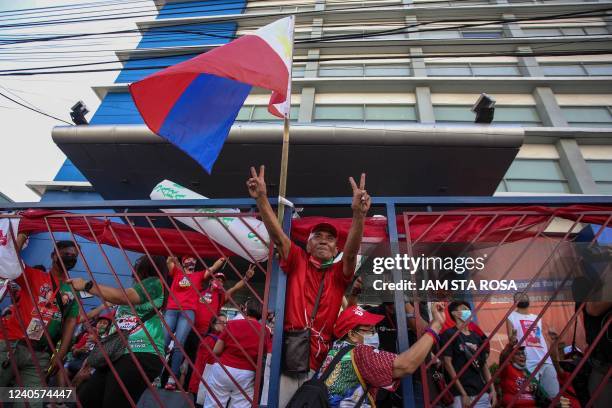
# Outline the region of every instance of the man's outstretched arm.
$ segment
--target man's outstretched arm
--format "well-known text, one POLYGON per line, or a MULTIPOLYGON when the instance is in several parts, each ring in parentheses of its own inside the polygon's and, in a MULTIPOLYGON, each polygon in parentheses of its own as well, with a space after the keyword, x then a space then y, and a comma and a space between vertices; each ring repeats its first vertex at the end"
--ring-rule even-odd
POLYGON ((258 174, 253 166, 251 169, 251 177, 247 181, 247 186, 250 196, 255 199, 263 222, 273 243, 277 249, 282 259, 287 259, 291 246, 290 238, 284 232, 268 200, 266 185, 264 177, 265 171, 265 166, 261 165, 258 174))
POLYGON ((351 226, 349 230, 342 257, 343 263, 343 272, 345 276, 352 276, 355 270, 357 260, 357 256, 359 251, 363 235, 365 219, 371 204, 371 199, 365 188, 365 173, 361 173, 359 187, 351 176, 349 179, 353 193, 353 198, 351 207, 353 212, 353 216, 351 226))

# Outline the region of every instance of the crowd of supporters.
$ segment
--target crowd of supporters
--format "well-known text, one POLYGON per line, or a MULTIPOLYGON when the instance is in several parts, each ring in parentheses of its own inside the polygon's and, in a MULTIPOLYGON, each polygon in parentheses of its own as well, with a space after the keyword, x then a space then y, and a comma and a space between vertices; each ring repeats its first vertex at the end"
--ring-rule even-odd
MULTIPOLYGON (((357 182, 349 178, 353 194, 351 226, 340 249, 338 230, 329 222, 313 226, 304 249, 286 236, 268 200, 263 167, 257 172, 252 167, 247 186, 278 254, 287 281, 281 351, 282 370, 279 389, 279 407, 316 406, 317 399, 324 398, 329 407, 402 407, 402 378, 412 374, 410 384, 417 406, 441 393, 435 406, 474 407, 542 407, 557 398, 559 407, 583 407, 599 386, 600 398, 591 406, 602 407, 612 398, 609 372, 612 360, 612 340, 606 323, 611 318, 612 304, 603 302, 585 305, 583 316, 587 344, 592 344, 602 328, 607 330, 588 362, 570 379, 583 354, 574 344, 563 344, 552 327, 545 333, 540 318, 530 310, 529 297, 522 292, 515 297, 516 310, 509 315, 506 324, 508 341, 497 362, 498 378, 493 380, 487 335, 479 327, 470 302, 456 300, 443 303, 405 303, 400 320, 394 301, 385 297, 379 305, 361 305, 361 279, 354 279, 365 219, 372 202, 365 188, 365 175, 357 182), (406 351, 398 348, 398 324, 406 321, 410 346, 406 351), (432 369, 418 371, 424 363, 432 369), (424 396, 425 385, 431 391, 424 396)), ((253 264, 239 274, 239 281, 226 289, 225 256, 204 267, 197 254, 175 257, 143 255, 132 265, 133 285, 127 289, 80 278, 69 279, 67 272, 76 265, 81 249, 73 241, 58 241, 51 255, 51 268, 26 268, 10 289, 11 306, 4 311, 0 326, 0 386, 75 385, 82 407, 128 407, 137 404, 145 392, 186 393, 194 404, 206 407, 245 407, 268 404, 269 368, 260 384, 256 384, 256 370, 269 367, 275 314, 263 315, 262 300, 250 297, 238 304, 233 297, 246 286, 257 270, 253 264), (97 297, 102 304, 86 313, 80 309, 75 297, 84 292, 97 297), (254 401, 256 386, 263 388, 260 401, 254 401)), ((16 242, 20 248, 28 237, 20 235, 16 242)))

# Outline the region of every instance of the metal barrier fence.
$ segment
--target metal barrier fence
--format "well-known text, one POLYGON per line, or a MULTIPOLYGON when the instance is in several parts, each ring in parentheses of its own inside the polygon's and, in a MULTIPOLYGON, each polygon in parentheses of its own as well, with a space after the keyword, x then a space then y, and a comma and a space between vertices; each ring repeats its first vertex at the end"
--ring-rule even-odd
MULTIPOLYGON (((155 256, 173 257, 194 256, 203 267, 209 268, 212 258, 227 257, 231 275, 239 281, 245 281, 245 265, 208 236, 204 229, 192 230, 181 225, 178 218, 191 218, 197 226, 197 220, 226 217, 241 218, 256 216, 251 199, 212 200, 152 201, 118 201, 79 203, 29 203, 4 205, 4 210, 42 209, 39 213, 26 215, 30 222, 21 222, 32 233, 46 233, 64 274, 69 276, 56 242, 66 239, 78 242, 77 255, 84 269, 83 276, 94 282, 94 293, 101 293, 100 285, 116 287, 125 301, 124 312, 142 318, 143 314, 130 296, 133 291, 125 282, 126 275, 132 276, 137 286, 143 282, 133 262, 137 254, 150 262, 167 296, 173 298, 181 313, 185 311, 172 291, 164 272, 155 262, 155 256), (206 208, 242 208, 243 212, 226 214, 202 212, 158 213, 159 208, 206 208), (104 269, 109 284, 101 283, 99 269, 104 269), (127 274, 118 269, 118 262, 127 267, 127 274), (69 213, 49 211, 54 209, 74 211, 69 213), (87 250, 82 249, 84 241, 88 243, 87 250)), ((560 215, 573 220, 563 233, 556 232, 557 244, 574 239, 580 225, 595 221, 602 226, 589 242, 592 246, 612 220, 612 208, 592 210, 575 207, 571 213, 545 210, 537 205, 548 205, 556 209, 584 205, 612 205, 612 197, 581 197, 472 198, 468 197, 379 197, 372 200, 373 212, 382 210, 386 218, 386 239, 392 252, 410 252, 418 243, 432 240, 438 243, 457 242, 456 237, 461 236, 462 242, 474 242, 495 237, 495 251, 511 240, 521 239, 532 242, 546 235, 546 230, 560 215), (471 224, 474 233, 462 236, 461 231, 471 224), (454 210, 471 207, 488 207, 477 210, 454 210), (519 209, 509 209, 511 205, 532 206, 519 209), (437 228, 450 219, 444 228, 437 228)), ((258 290, 247 281, 243 288, 252 300, 261 304, 264 325, 249 319, 253 334, 257 336, 257 352, 254 358, 233 335, 229 336, 245 359, 254 369, 252 389, 247 390, 225 365, 204 340, 204 334, 196 329, 194 320, 187 318, 189 327, 195 333, 198 343, 203 346, 243 397, 254 407, 259 406, 263 381, 269 381, 268 407, 278 407, 286 277, 280 270, 278 259, 270 254, 268 263, 251 260, 255 266, 255 278, 263 281, 258 290), (269 333, 265 323, 269 310, 275 314, 276 323, 272 333, 269 378, 264 379, 265 346, 269 333)), ((485 350, 516 306, 516 301, 508 309, 503 319, 488 333, 488 337, 441 393, 430 390, 428 371, 436 359, 422 365, 420 372, 425 408, 439 406, 444 391, 451 390, 456 381, 485 350)), ((170 366, 165 351, 157 345, 159 333, 142 325, 142 331, 164 369, 175 382, 185 406, 194 406, 194 401, 170 366)), ((44 323, 40 341, 34 341, 25 335, 21 344, 33 357, 33 364, 41 385, 49 384, 45 361, 39 361, 36 351, 42 342, 55 351, 55 340, 44 323)), ((200 370, 164 317, 164 308, 144 289, 142 303, 147 303, 159 318, 159 328, 168 333, 194 374, 200 370)), ((122 331, 119 322, 113 319, 112 324, 122 345, 156 403, 165 406, 136 352, 128 346, 129 333, 122 331)), ((406 299, 400 291, 394 292, 398 350, 409 348, 407 319, 404 310, 406 299)), ((39 317, 56 311, 46 309, 56 290, 41 303, 25 270, 20 281, 21 295, 29 298, 39 317)), ((347 197, 326 198, 298 198, 290 200, 297 206, 306 208, 349 207, 351 199, 347 197)), ((109 372, 132 407, 137 405, 110 355, 103 353, 109 372)), ((17 369, 16 344, 8 342, 6 362, 1 368, 13 372, 15 386, 24 386, 24 380, 17 369)), ((608 319, 595 341, 584 350, 585 357, 561 387, 560 395, 566 390, 599 341, 604 337, 610 323, 608 319)), ((416 407, 411 376, 402 379, 403 407, 416 407)), ((519 345, 524 343, 553 301, 554 293, 522 338, 517 339, 519 345)), ((58 364, 57 384, 71 386, 73 379, 64 365, 58 364)), ((515 347, 487 382, 480 395, 492 384, 517 351, 515 347)), ((584 302, 576 310, 558 335, 564 336, 585 308, 584 302)), ((204 377, 198 376, 199 382, 216 404, 221 405, 217 394, 204 377)), ((289 234, 295 209, 286 208, 282 228, 289 234)), ((591 396, 588 407, 595 402, 611 375, 609 368, 600 385, 591 396)), ((240 301, 231 294, 225 298, 228 304, 242 313, 240 301)), ((13 312, 23 333, 28 332, 28 324, 20 313, 13 312)), ((202 296, 189 274, 185 274, 194 296, 202 296)), ((87 313, 84 300, 76 296, 80 316, 87 313)), ((4 318, 0 323, 1 338, 9 338, 4 318)), ((397 283, 403 279, 401 271, 392 270, 392 280, 397 283)), ((203 302, 211 319, 221 313, 203 302)), ((474 317, 487 302, 486 298, 473 307, 474 317)), ((551 352, 547 352, 530 377, 534 377, 551 352)), ((19 214, 0 213, 0 218, 24 218, 19 214)), ((529 280, 527 288, 532 287, 544 265, 529 280)), ((85 330, 95 330, 87 319, 82 320, 85 330)), ((243 222, 261 241, 266 242, 248 223, 243 222)), ((9 237, 16 247, 19 240, 16 233, 9 237)), ((444 344, 435 354, 439 359, 445 350, 444 344)), ((415 301, 415 315, 420 316, 419 302, 415 301)), ((93 335, 95 346, 101 346, 101 339, 93 335)), ((423 325, 417 323, 417 335, 422 334, 423 325)), ((559 401, 557 396, 549 403, 552 408, 559 401)), ((12 303, 16 302, 13 291, 8 290, 12 303)), ((240 245, 240 241, 226 228, 229 235, 240 245)), ((85 406, 77 399, 76 406, 85 406)))

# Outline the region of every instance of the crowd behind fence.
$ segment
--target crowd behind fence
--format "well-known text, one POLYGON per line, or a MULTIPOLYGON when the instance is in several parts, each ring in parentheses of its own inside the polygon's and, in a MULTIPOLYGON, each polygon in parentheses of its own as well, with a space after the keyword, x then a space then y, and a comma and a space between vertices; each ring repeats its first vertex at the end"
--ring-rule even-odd
MULTIPOLYGON (((20 260, 15 278, 4 280, 0 340, 0 387, 74 387, 77 407, 165 406, 298 406, 304 382, 312 377, 325 379, 330 406, 427 407, 601 407, 611 400, 612 298, 604 298, 609 290, 611 203, 604 198, 578 202, 559 199, 554 207, 531 206, 528 200, 511 207, 508 199, 441 200, 441 211, 410 209, 422 205, 417 199, 374 199, 371 206, 384 209, 386 217, 363 218, 339 219, 306 216, 294 219, 294 208, 286 208, 284 222, 272 225, 263 205, 254 210, 249 200, 230 202, 244 209, 241 213, 161 212, 96 212, 40 210, 0 213, 0 221, 12 220, 2 245, 15 248, 20 260), (496 291, 473 295, 439 291, 430 297, 426 291, 373 291, 372 263, 350 264, 355 230, 360 234, 357 247, 366 260, 374 253, 367 248, 417 256, 424 243, 432 255, 443 253, 457 259, 476 246, 487 249, 488 261, 506 260, 493 266, 496 280, 510 279, 522 268, 520 290, 504 292, 505 304, 496 291), (248 222, 241 223, 270 251, 266 260, 254 254, 245 259, 226 249, 203 229, 188 228, 181 220, 191 219, 197 227, 202 219, 215 219, 224 226, 223 217, 263 219, 269 234, 266 238, 248 222), (286 348, 297 347, 292 338, 307 336, 306 367, 292 373, 286 348), (535 289, 551 269, 586 269, 594 273, 555 275, 561 283, 543 292, 535 289), (566 298, 567 290, 583 289, 579 302, 566 298), (317 255, 328 250, 334 254, 328 263, 317 255), (341 258, 333 250, 345 249, 341 258), (567 246, 581 241, 580 248, 567 246)), ((295 204, 306 207, 343 206, 352 202, 347 199, 300 199, 295 204)), ((388 282, 416 280, 418 275, 395 269, 381 275, 388 282)), ((228 228, 226 232, 246 254, 250 249, 228 228)), ((227 207, 220 199, 191 205, 227 207)), ((135 207, 159 208, 170 203, 139 203, 135 207)), ((45 406, 42 402, 30 401, 29 406, 45 406)), ((103 208, 119 208, 108 202, 103 208)))

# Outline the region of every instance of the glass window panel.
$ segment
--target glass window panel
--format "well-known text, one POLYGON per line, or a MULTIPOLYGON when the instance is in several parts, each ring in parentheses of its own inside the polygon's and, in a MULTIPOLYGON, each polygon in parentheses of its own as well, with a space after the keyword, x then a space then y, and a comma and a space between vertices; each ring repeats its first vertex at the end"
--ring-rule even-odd
POLYGON ((431 64, 426 66, 428 76, 472 76, 472 72, 468 64, 443 64, 435 65, 431 64))
POLYGON ((366 106, 365 117, 367 121, 416 121, 416 116, 415 107, 412 105, 391 105, 383 106, 370 105, 366 106))
POLYGON ((554 180, 560 181, 565 179, 565 178, 557 160, 527 159, 516 159, 509 168, 504 178, 507 179, 528 179, 547 180, 545 181, 554 180))
POLYGON ((324 65, 319 67, 319 77, 346 77, 363 76, 363 66, 357 65, 346 66, 340 65, 324 65))
POLYGON ((472 64, 472 70, 475 76, 520 76, 520 72, 518 66, 514 65, 480 65, 472 64))
POLYGON ((597 107, 563 107, 561 108, 566 118, 569 123, 589 123, 612 124, 612 115, 608 107, 602 106, 597 107))
MULTIPOLYGON (((281 120, 281 118, 273 115, 268 112, 268 105, 260 105, 254 107, 252 118, 251 120, 256 121, 262 121, 281 120)), ((296 120, 298 115, 299 107, 297 106, 291 106, 290 112, 290 116, 292 120, 296 120)))
POLYGON ((501 38, 502 36, 502 32, 500 31, 465 31, 460 33, 463 38, 501 38))
POLYGON ((551 28, 534 28, 532 29, 524 29, 522 30, 524 35, 529 37, 534 36, 557 36, 561 35, 561 33, 559 29, 551 28))
POLYGON ((236 121, 249 121, 251 116, 251 113, 253 109, 253 106, 244 105, 240 110, 236 118, 236 121))
POLYGON ((585 71, 581 65, 577 64, 569 64, 565 65, 541 65, 545 76, 585 76, 585 71))
POLYGON ((474 113, 470 110, 470 106, 434 106, 434 116, 437 121, 444 121, 448 122, 452 121, 469 122, 473 122, 475 118, 474 113))
POLYGON ((557 181, 546 181, 524 180, 507 180, 508 191, 515 192, 549 193, 569 193, 569 187, 567 182, 557 181))
POLYGON ((585 64, 585 68, 589 75, 612 75, 612 64, 585 64))
POLYGON ((354 120, 363 121, 364 119, 363 105, 319 105, 315 106, 314 119, 317 120, 354 120))
POLYGON ((507 192, 506 186, 504 181, 502 180, 498 186, 496 190, 496 192, 507 192))
POLYGON ((597 183, 596 183, 601 194, 611 194, 612 196, 612 183, 604 182, 599 182, 597 183))
POLYGON ((540 119, 537 112, 536 108, 532 106, 523 107, 517 106, 496 106, 494 114, 494 122, 504 122, 527 123, 540 123, 540 119))
POLYGON ((392 64, 387 65, 365 65, 365 76, 410 76, 411 74, 410 66, 407 64, 392 64))
POLYGON ((587 163, 590 170, 594 180, 597 182, 604 181, 608 182, 612 182, 612 160, 599 160, 595 161, 590 159, 587 163))
POLYGON ((584 35, 585 33, 583 29, 578 27, 573 27, 569 28, 561 28, 561 31, 562 35, 584 35))
POLYGON ((438 31, 423 31, 419 33, 420 38, 425 39, 437 39, 456 38, 460 38, 460 34, 458 30, 442 30, 438 31))
POLYGON ((306 66, 304 65, 294 65, 292 68, 292 77, 297 78, 303 78, 305 73, 306 66))
POLYGON ((605 27, 585 27, 584 29, 588 35, 605 35, 609 34, 609 32, 607 28, 605 27))
POLYGON ((263 105, 261 106, 255 106, 254 109, 252 117, 253 122, 254 121, 259 121, 266 120, 264 121, 275 120, 279 120, 281 119, 273 115, 268 112, 268 107, 267 105, 263 105))

